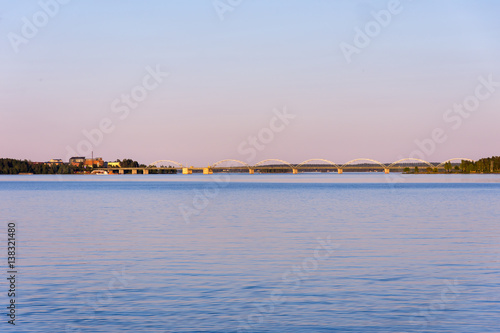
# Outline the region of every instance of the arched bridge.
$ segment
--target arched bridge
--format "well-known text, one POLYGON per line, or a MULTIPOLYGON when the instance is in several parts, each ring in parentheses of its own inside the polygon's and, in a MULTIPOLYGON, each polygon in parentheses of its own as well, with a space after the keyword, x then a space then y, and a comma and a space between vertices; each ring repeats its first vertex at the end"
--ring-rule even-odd
POLYGON ((184 165, 173 160, 165 159, 159 160, 152 163, 145 167, 127 168, 101 168, 101 170, 107 170, 113 173, 130 173, 135 174, 143 172, 143 174, 182 171, 183 174, 189 174, 195 172, 202 172, 205 174, 211 174, 214 172, 248 172, 252 175, 256 171, 263 173, 272 172, 291 172, 295 174, 299 172, 316 172, 335 171, 341 174, 344 170, 357 171, 383 171, 388 174, 391 171, 401 171, 406 167, 413 167, 417 166, 422 167, 428 170, 444 169, 447 162, 457 164, 462 160, 475 162, 474 160, 466 158, 452 158, 440 163, 432 163, 423 159, 411 158, 406 158, 400 159, 391 163, 385 163, 369 158, 357 158, 344 163, 337 163, 327 159, 317 158, 309 159, 297 164, 294 164, 281 159, 266 159, 256 163, 252 164, 236 159, 224 159, 208 165, 207 167, 196 167, 184 165))

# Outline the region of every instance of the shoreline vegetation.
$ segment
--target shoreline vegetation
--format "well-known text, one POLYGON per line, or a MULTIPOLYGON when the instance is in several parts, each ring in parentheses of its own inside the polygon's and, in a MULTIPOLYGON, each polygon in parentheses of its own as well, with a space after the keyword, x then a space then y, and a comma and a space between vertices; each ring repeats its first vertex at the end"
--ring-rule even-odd
MULTIPOLYGON (((34 162, 27 160, 21 160, 6 158, 0 158, 0 174, 21 175, 44 174, 88 174, 97 169, 102 169, 102 167, 85 165, 82 162, 77 165, 66 163, 34 162)), ((117 160, 121 168, 141 168, 146 166, 130 159, 125 159, 121 160, 117 160)), ((176 169, 172 168, 171 170, 159 170, 151 169, 151 173, 177 173, 176 169)))
MULTIPOLYGON (((21 160, 6 158, 0 158, 0 174, 22 175, 41 174, 89 174, 96 169, 103 170, 103 168, 96 165, 94 167, 80 163, 78 165, 67 163, 33 162, 28 160, 21 160)), ((463 174, 478 173, 483 174, 500 173, 500 156, 492 156, 494 157, 482 158, 474 162, 466 160, 462 160, 459 164, 447 162, 439 169, 435 167, 433 168, 425 165, 401 166, 399 170, 392 172, 401 172, 405 174, 463 174)), ((119 164, 119 168, 144 168, 147 166, 131 159, 125 159, 114 162, 119 164)), ((167 169, 157 169, 153 168, 149 169, 149 173, 154 174, 173 174, 177 173, 177 169, 172 166, 167 169)), ((286 173, 291 170, 286 169, 262 169, 259 173, 286 173)), ((357 171, 366 172, 378 172, 368 165, 357 171)))
POLYGON ((412 168, 406 166, 403 170, 403 173, 408 174, 433 174, 431 173, 440 174, 459 174, 457 173, 464 174, 476 173, 485 174, 500 173, 500 156, 492 156, 494 157, 482 158, 474 162, 466 160, 462 160, 459 165, 453 165, 449 162, 444 164, 444 170, 439 170, 436 168, 432 168, 429 166, 420 168, 416 166, 412 168))

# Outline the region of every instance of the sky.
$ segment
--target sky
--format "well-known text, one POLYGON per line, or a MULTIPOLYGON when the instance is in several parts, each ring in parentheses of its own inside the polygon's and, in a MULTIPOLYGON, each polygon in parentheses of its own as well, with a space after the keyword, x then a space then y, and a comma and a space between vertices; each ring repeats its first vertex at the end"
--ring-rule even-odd
POLYGON ((0 1, 0 157, 47 161, 53 158, 68 160, 71 156, 101 157, 106 161, 131 158, 145 164, 164 159, 196 166, 207 166, 223 159, 236 159, 252 164, 271 157, 297 163, 314 157, 341 163, 357 158, 369 158, 384 162, 410 157, 439 162, 455 157, 476 159, 500 154, 500 19, 500 1, 472 1, 392 0, 388 1, 266 0, 118 1, 76 0, 0 1))

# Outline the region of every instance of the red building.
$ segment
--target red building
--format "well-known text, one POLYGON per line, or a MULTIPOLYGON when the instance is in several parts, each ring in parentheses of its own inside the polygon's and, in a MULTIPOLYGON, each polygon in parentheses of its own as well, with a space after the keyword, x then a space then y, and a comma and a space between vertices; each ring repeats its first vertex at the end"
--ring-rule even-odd
POLYGON ((85 159, 85 160, 83 164, 84 167, 102 167, 104 166, 104 162, 102 158, 100 157, 92 159, 85 159))
POLYGON ((104 162, 102 158, 100 157, 95 158, 91 159, 87 159, 84 157, 73 157, 69 159, 69 163, 73 166, 77 166, 81 165, 85 167, 102 167, 104 166, 104 162))

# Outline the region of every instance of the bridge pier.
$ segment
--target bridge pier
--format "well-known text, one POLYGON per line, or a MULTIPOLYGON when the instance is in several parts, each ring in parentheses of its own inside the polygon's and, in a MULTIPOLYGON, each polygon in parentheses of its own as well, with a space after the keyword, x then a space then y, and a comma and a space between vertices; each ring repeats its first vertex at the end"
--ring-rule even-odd
POLYGON ((389 174, 390 170, 389 168, 385 168, 384 170, 385 174, 389 174))
POLYGON ((182 167, 182 174, 192 174, 192 170, 189 168, 184 167, 183 169, 182 167))
POLYGON ((210 168, 203 168, 203 174, 213 174, 213 170, 210 168))
POLYGON ((298 174, 298 169, 294 168, 292 168, 292 173, 294 174, 298 174))
POLYGON ((343 173, 343 169, 339 168, 338 169, 338 174, 342 174, 343 173))
POLYGON ((137 174, 137 169, 132 169, 132 174, 137 174))
POLYGON ((124 174, 124 171, 126 170, 120 169, 119 170, 119 174, 124 174))
POLYGON ((149 170, 147 169, 143 169, 143 174, 145 175, 149 174, 149 170))
POLYGON ((254 174, 254 169, 249 169, 249 174, 254 174))

